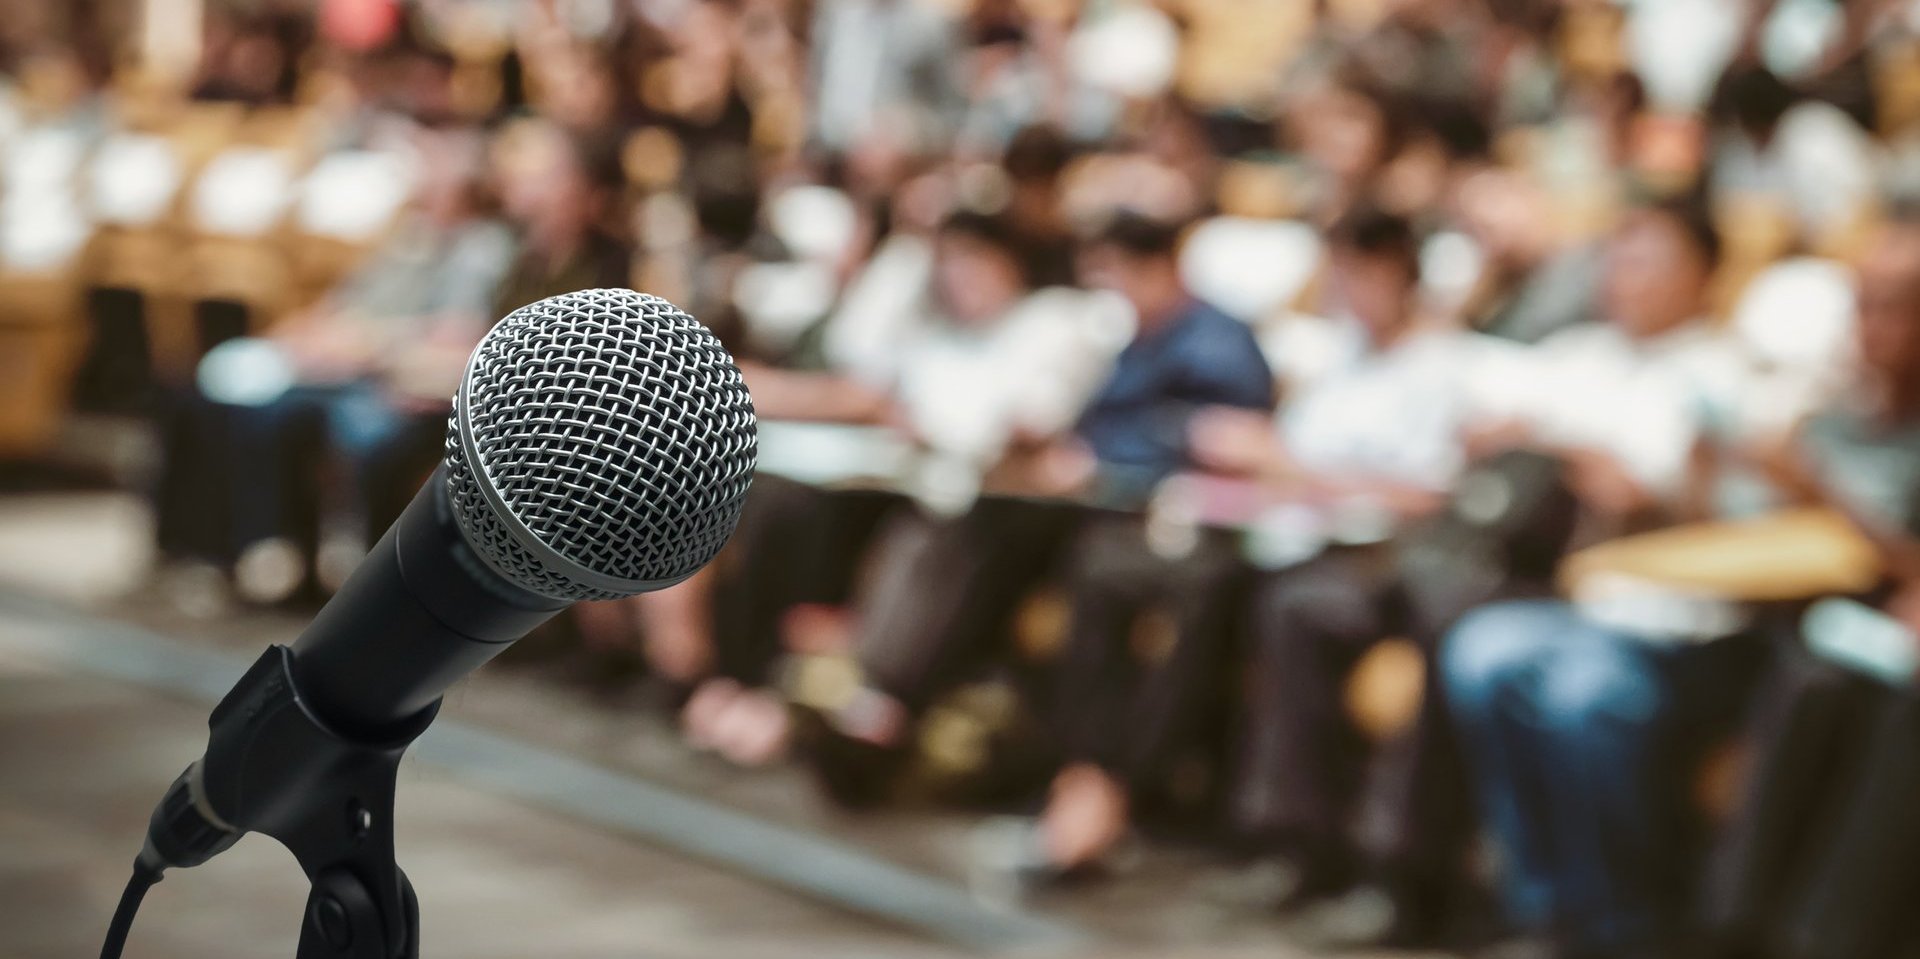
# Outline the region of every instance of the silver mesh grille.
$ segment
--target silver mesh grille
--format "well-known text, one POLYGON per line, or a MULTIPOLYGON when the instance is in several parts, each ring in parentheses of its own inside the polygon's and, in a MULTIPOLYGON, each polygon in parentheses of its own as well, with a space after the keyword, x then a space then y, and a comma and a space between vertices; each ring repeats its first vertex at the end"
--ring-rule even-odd
POLYGON ((755 464, 755 416, 738 368, 708 329, 664 299, 623 289, 602 289, 551 297, 516 310, 498 324, 477 347, 450 424, 446 460, 450 503, 467 541, 501 574, 530 590, 561 600, 616 598, 680 581, 717 554, 736 524, 755 464), (495 500, 524 528, 513 530, 495 500))

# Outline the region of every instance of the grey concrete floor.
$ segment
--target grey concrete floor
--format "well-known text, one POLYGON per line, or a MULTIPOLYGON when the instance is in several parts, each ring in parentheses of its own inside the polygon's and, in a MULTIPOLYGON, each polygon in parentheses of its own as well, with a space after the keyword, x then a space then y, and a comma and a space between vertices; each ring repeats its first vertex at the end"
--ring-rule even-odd
MULTIPOLYGON (((415 766, 408 768, 398 813, 399 853, 420 893, 424 950, 430 955, 510 959, 542 957, 943 957, 958 953, 835 909, 634 841, 461 786, 415 766)), ((117 684, 63 673, 0 651, 0 957, 31 959, 92 955, 106 924, 157 791, 205 741, 205 709, 117 684)), ((128 957, 217 959, 293 955, 305 886, 291 857, 269 840, 250 836, 232 851, 198 869, 173 872, 152 892, 137 924, 128 957)))
MULTIPOLYGON (((465 784, 420 763, 403 771, 399 855, 421 891, 426 955, 474 957, 945 957, 963 954, 955 945, 775 887, 749 874, 697 862, 599 823, 584 823, 465 784)), ((34 642, 8 643, 9 619, 0 615, 0 959, 93 955, 153 799, 204 743, 206 706, 90 675, 60 657, 36 655, 34 642)), ((794 769, 741 771, 685 750, 669 728, 619 698, 587 698, 538 670, 487 668, 449 694, 445 717, 774 824, 959 887, 970 816, 926 810, 894 810, 852 817, 832 809, 794 769)), ((0 496, 0 588, 45 598, 107 623, 128 621, 215 650, 247 656, 295 634, 305 620, 285 613, 233 613, 211 619, 183 615, 143 585, 150 566, 145 513, 132 497, 101 492, 0 496)), ((1189 894, 1189 882, 1213 866, 1190 850, 1152 849, 1143 870, 1102 887, 1046 899, 1036 907, 1098 937, 1074 956, 1303 959, 1273 922, 1208 906, 1189 894)), ((170 876, 150 897, 127 957, 218 959, 291 954, 304 887, 289 856, 256 836, 206 867, 170 876)))

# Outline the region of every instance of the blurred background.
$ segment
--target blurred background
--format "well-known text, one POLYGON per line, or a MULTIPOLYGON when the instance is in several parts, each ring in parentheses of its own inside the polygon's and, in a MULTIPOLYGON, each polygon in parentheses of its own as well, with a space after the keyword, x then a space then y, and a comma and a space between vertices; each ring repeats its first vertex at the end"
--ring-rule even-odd
MULTIPOLYGON (((547 295, 617 285, 665 296, 713 327, 741 362, 760 416, 760 471, 736 537, 712 568, 673 590, 575 608, 460 688, 403 793, 402 859, 423 891, 428 948, 475 956, 1062 954, 1857 959, 1920 955, 1920 643, 1920 3, 1889 0, 0 0, 0 952, 82 955, 98 940, 151 798, 200 747, 205 706, 262 645, 292 638, 439 462, 450 396, 472 346, 498 317, 547 295)), ((253 845, 158 889, 129 954, 216 956, 291 950, 302 889, 284 857, 253 845)))

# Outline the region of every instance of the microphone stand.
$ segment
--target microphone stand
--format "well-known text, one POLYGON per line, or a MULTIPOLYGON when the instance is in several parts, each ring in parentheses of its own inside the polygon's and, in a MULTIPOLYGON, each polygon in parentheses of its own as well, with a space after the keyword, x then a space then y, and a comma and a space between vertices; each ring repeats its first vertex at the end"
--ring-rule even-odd
POLYGON ((393 817, 397 768, 406 748, 430 724, 439 707, 438 700, 397 728, 369 738, 346 735, 315 718, 301 699, 289 648, 273 645, 260 657, 211 715, 209 757, 235 757, 229 764, 203 760, 184 772, 155 813, 149 838, 155 850, 174 865, 194 865, 229 845, 245 832, 260 832, 281 842, 292 852, 311 883, 296 959, 418 959, 418 899, 395 859, 393 817))

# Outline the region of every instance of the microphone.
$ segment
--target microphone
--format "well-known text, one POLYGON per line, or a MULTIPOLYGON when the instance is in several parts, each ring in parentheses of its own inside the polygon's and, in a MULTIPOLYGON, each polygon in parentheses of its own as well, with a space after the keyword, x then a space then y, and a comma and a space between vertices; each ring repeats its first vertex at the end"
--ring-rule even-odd
POLYGON ((405 719, 437 699, 447 687, 574 601, 613 599, 674 585, 702 568, 734 530, 755 463, 755 418, 740 372, 710 331, 666 300, 626 290, 591 290, 545 299, 510 313, 477 347, 452 405, 443 464, 381 541, 293 645, 295 676, 321 715, 337 728, 365 734, 405 719))
MULTIPOLYGON (((367 848, 391 858, 390 811, 393 767, 406 746, 431 722, 444 690, 574 601, 619 598, 678 584, 710 562, 732 533, 752 477, 756 451, 755 412, 737 366, 710 331, 664 299, 623 289, 596 289, 551 297, 513 311, 479 342, 452 403, 444 461, 390 529, 291 647, 270 648, 213 711, 207 751, 179 778, 155 812, 135 878, 152 883, 164 867, 199 865, 249 831, 266 832, 290 846, 316 883, 334 865, 394 916, 371 935, 403 953, 410 933, 398 895, 411 905, 410 887, 368 864, 367 848)), ((318 940, 345 928, 331 911, 333 927, 310 930, 318 940)), ((356 902, 360 892, 333 890, 330 901, 356 902)))

